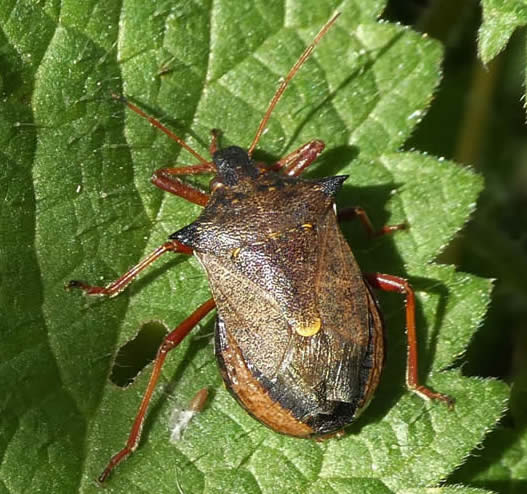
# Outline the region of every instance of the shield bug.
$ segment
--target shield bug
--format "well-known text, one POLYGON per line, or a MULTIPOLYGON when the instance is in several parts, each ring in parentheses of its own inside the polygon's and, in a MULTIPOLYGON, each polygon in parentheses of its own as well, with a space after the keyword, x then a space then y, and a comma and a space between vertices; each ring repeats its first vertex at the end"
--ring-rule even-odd
MULTIPOLYGON (((293 77, 337 18, 338 14, 327 22, 288 73, 271 100, 248 150, 233 146, 222 149, 218 148, 218 132, 213 130, 210 148, 212 160, 205 159, 160 123, 123 98, 119 98, 130 108, 177 142, 200 162, 196 165, 160 169, 153 174, 152 183, 162 189, 205 208, 196 221, 172 234, 167 241, 129 271, 106 287, 94 286, 77 281, 70 281, 67 288, 79 288, 87 294, 113 296, 121 291, 144 269, 165 253, 170 252, 196 256, 206 272, 213 297, 198 308, 168 335, 158 350, 150 379, 125 446, 111 458, 98 480, 103 483, 115 467, 136 449, 149 403, 168 352, 176 347, 201 319, 216 306, 215 353, 226 386, 239 403, 255 418, 279 433, 306 438, 319 437, 335 433, 354 420, 370 401, 379 381, 384 359, 383 321, 371 288, 402 293, 406 296, 406 320, 408 336, 407 384, 409 388, 426 398, 452 403, 451 398, 433 391, 419 383, 418 375, 414 293, 406 280, 385 274, 362 274, 338 226, 334 197, 347 176, 333 176, 317 180, 300 178, 301 173, 312 164, 325 147, 321 140, 312 140, 270 166, 254 161, 252 154, 279 99, 293 77), (182 182, 178 176, 213 173, 209 194, 182 182)), ((339 215, 346 218, 357 217, 370 233, 387 233, 404 227, 398 224, 375 232, 364 210, 353 208, 339 215)))

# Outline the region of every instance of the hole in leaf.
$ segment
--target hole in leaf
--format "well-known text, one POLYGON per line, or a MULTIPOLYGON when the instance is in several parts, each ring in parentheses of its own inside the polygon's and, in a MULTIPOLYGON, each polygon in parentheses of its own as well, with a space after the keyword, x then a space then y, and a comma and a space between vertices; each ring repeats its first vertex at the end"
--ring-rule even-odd
POLYGON ((116 356, 110 377, 111 382, 120 387, 125 387, 131 384, 139 373, 155 358, 157 351, 167 332, 166 326, 157 321, 151 321, 143 324, 135 338, 129 341, 120 348, 116 356))

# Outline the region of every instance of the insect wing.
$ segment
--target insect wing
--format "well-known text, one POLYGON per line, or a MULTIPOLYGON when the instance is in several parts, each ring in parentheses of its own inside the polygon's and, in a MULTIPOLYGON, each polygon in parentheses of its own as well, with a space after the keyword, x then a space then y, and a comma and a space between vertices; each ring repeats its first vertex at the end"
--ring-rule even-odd
MULTIPOLYGON (((295 232, 274 239, 265 245, 249 246, 239 253, 235 259, 208 253, 197 254, 208 273, 210 285, 217 304, 220 321, 217 338, 217 352, 220 356, 229 346, 244 356, 241 360, 273 400, 281 403, 299 419, 305 421, 319 414, 332 414, 341 402, 349 405, 353 411, 364 403, 363 369, 373 366, 371 349, 378 335, 374 327, 378 317, 376 307, 349 248, 340 231, 333 210, 327 210, 316 227, 305 232, 302 242, 295 232), (301 336, 290 326, 290 315, 301 311, 303 302, 308 313, 314 304, 322 320, 321 330, 312 336, 301 336), (283 278, 294 276, 299 272, 303 278, 297 283, 291 282, 291 290, 298 295, 292 312, 288 299, 279 296, 280 290, 270 290, 269 283, 283 284, 283 278), (254 270, 256 265, 272 271, 264 275, 254 270), (243 254, 251 257, 251 263, 244 264, 240 258, 243 254), (304 287, 308 288, 312 298, 305 297, 304 287)), ((224 369, 227 381, 235 379, 236 369, 224 369)))

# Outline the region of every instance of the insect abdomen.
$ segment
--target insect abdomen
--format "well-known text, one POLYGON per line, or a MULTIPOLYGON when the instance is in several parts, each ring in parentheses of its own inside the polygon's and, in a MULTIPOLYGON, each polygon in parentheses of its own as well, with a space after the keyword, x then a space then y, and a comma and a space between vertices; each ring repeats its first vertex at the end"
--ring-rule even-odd
MULTIPOLYGON (((357 381, 349 383, 352 398, 348 402, 324 400, 325 389, 317 393, 290 386, 291 380, 278 378, 273 382, 262 375, 246 358, 232 336, 226 329, 224 322, 219 316, 216 321, 215 350, 219 367, 226 386, 242 407, 256 419, 277 432, 287 435, 306 438, 334 433, 351 423, 367 405, 378 384, 384 358, 383 345, 382 322, 374 300, 370 297, 371 308, 369 332, 370 336, 366 351, 360 362, 349 363, 358 366, 357 381)), ((328 362, 328 365, 340 365, 344 362, 328 362)))

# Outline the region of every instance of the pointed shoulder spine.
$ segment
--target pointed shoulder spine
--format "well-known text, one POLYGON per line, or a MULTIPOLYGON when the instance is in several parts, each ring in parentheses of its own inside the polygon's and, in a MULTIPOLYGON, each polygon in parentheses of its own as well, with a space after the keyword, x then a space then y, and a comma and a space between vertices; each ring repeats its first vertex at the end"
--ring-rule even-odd
POLYGON ((323 192, 328 196, 332 197, 336 195, 336 194, 340 189, 343 183, 348 177, 348 175, 340 175, 336 176, 327 177, 317 180, 316 184, 321 187, 323 192))

